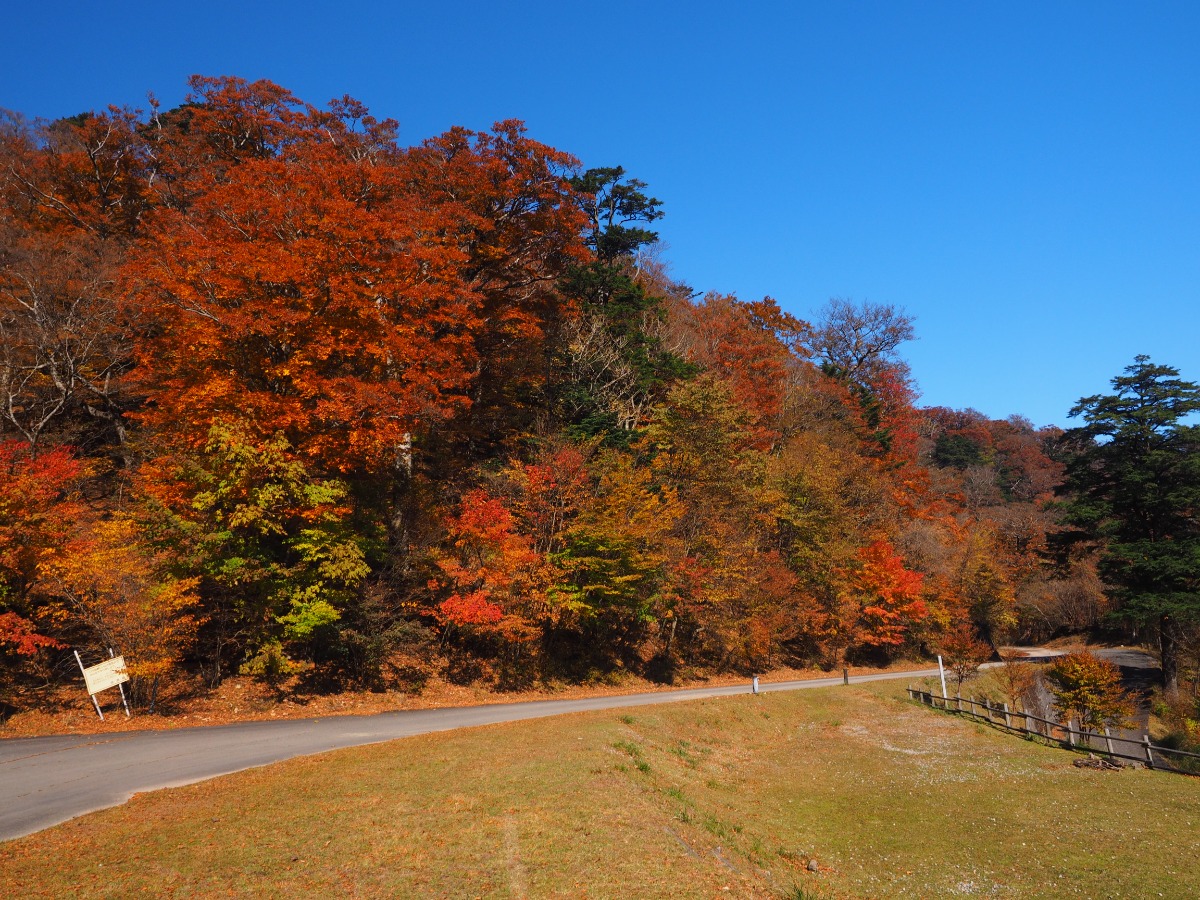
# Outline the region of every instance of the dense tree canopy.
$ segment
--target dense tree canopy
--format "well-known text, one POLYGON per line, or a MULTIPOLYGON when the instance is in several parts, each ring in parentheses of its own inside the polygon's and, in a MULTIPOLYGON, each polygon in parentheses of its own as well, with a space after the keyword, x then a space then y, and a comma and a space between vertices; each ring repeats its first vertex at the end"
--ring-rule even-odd
POLYGON ((654 249, 663 204, 620 166, 588 168, 507 120, 482 133, 456 128, 411 147, 349 96, 317 108, 271 82, 196 76, 179 108, 111 109, 50 123, 0 120, 0 667, 3 685, 33 684, 65 647, 118 647, 130 661, 138 699, 152 704, 160 681, 192 674, 213 683, 234 672, 376 686, 416 669, 507 685, 554 677, 586 679, 625 670, 668 679, 678 672, 885 661, 939 647, 1093 625, 1108 608, 1095 568, 1098 554, 1128 616, 1184 622, 1192 576, 1175 550, 1191 546, 1192 432, 1175 419, 1121 423, 1170 395, 1172 416, 1193 408, 1194 388, 1145 363, 1120 397, 1083 401, 1088 427, 1072 436, 1073 517, 1103 544, 1061 544, 1050 497, 1062 474, 1051 432, 966 411, 916 408, 916 388, 899 348, 914 336, 913 318, 895 307, 834 300, 814 324, 795 318, 772 300, 697 294, 671 277, 654 249))

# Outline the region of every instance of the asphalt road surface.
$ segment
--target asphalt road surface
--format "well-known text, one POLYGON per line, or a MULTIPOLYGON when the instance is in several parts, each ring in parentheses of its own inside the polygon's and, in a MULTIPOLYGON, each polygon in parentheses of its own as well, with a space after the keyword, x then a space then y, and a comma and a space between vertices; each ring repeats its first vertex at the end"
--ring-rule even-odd
MULTIPOLYGON (((1111 648, 1089 648, 1090 652, 1097 657, 1109 660, 1123 669, 1158 669, 1159 661, 1151 654, 1138 648, 1121 647, 1111 648)), ((1022 647, 1014 646, 1001 648, 1004 651, 1015 651, 1020 653, 1025 661, 1034 662, 1048 662, 1055 658, 1067 654, 1068 650, 1055 650, 1038 647, 1022 647)))
MULTIPOLYGON (((342 716, 319 719, 248 722, 234 725, 92 735, 8 739, 0 741, 0 841, 27 835, 83 814, 123 803, 135 793, 188 784, 290 758, 439 731, 576 712, 637 706, 750 693, 749 684, 640 694, 395 712, 364 716, 342 716)), ((842 683, 842 677, 760 684, 761 692, 826 687, 842 683)), ((917 678, 937 674, 937 668, 851 677, 851 683, 890 679, 917 678)))

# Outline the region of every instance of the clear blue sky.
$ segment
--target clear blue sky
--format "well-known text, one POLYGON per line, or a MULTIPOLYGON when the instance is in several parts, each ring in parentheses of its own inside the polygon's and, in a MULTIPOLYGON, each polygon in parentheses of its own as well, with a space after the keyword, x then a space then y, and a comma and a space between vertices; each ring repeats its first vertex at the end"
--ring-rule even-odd
POLYGON ((1066 412, 1080 396, 1100 392, 1140 352, 1200 379, 1200 4, 855 2, 726 3, 402 2, 19 4, 5 12, 5 52, 0 57, 0 106, 51 119, 114 103, 144 106, 148 90, 169 106, 181 100, 189 73, 270 78, 314 104, 348 93, 398 121, 411 144, 457 123, 480 129, 501 118, 523 118, 532 136, 575 154, 588 166, 620 164, 650 184, 668 213, 660 228, 675 275, 698 289, 774 297, 790 312, 809 317, 832 296, 900 305, 916 316, 919 341, 906 347, 925 405, 971 406, 995 418, 1020 413, 1040 424, 1068 424, 1066 412))

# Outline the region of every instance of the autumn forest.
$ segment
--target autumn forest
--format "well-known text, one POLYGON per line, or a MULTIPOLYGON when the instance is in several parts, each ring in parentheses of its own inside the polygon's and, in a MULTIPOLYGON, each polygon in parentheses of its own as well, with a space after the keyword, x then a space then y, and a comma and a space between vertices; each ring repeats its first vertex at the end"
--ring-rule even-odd
MULTIPOLYGON (((834 299, 810 323, 770 300, 695 293, 664 265, 654 228, 666 205, 631 171, 587 167, 507 120, 482 133, 457 128, 412 147, 352 98, 315 108, 272 83, 196 76, 178 108, 112 109, 52 122, 0 118, 0 703, 35 703, 36 686, 79 677, 71 650, 97 661, 112 647, 127 657, 139 706, 179 678, 210 685, 236 674, 366 689, 388 687, 426 672, 508 688, 552 680, 586 682, 624 672, 668 682, 683 673, 760 672, 783 666, 880 665, 939 652, 953 658, 1097 626, 1147 636, 1167 621, 1129 602, 1087 501, 1096 435, 920 405, 903 352, 915 319, 893 306, 834 299)), ((1141 376, 1170 378, 1141 361, 1141 376)))

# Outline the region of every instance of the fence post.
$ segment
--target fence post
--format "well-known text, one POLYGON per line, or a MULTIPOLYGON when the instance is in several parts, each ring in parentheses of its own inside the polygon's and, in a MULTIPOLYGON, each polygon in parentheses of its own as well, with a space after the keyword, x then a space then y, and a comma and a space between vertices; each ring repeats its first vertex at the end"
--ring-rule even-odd
POLYGON ((1025 732, 1031 734, 1037 734, 1037 724, 1029 713, 1025 711, 1024 715, 1025 721, 1025 732))
POLYGON ((956 691, 956 701, 957 711, 962 712, 962 701, 961 694, 956 691))
POLYGON ((972 694, 968 699, 970 713, 972 716, 976 715, 975 710, 975 702, 972 694))
POLYGON ((1008 729, 1012 727, 1009 705, 1006 701, 1002 703, 1005 725, 1008 729))
POLYGON ((1154 767, 1154 762, 1151 742, 1148 734, 1144 734, 1143 737, 1144 748, 1147 756, 1147 767, 1153 769, 1154 767))
POLYGON ((849 685, 849 677, 848 668, 844 666, 843 671, 843 681, 844 685, 849 685))
POLYGON ((1111 756, 1114 752, 1110 730, 1108 725, 1103 726, 1103 732, 1106 743, 1107 751, 1111 756))
POLYGON ((1076 738, 1075 733, 1072 727, 1073 719, 1068 717, 1066 724, 1069 745, 1073 750, 1076 746, 1076 738))

